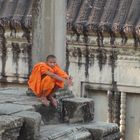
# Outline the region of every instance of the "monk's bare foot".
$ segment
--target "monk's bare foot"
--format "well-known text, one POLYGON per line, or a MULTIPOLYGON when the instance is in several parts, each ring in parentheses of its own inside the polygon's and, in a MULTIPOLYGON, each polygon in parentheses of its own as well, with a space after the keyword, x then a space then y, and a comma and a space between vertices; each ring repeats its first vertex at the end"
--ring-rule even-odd
POLYGON ((52 105, 56 108, 57 108, 58 104, 57 100, 51 95, 47 97, 49 98, 48 99, 52 105))
POLYGON ((45 106, 49 106, 49 102, 46 97, 40 97, 39 99, 45 106))

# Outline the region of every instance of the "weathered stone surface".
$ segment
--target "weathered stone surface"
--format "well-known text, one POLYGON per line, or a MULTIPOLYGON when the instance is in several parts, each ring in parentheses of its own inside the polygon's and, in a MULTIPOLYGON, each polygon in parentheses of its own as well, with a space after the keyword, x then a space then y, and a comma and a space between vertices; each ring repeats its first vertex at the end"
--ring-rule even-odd
POLYGON ((92 140, 91 134, 85 129, 81 128, 77 128, 73 126, 66 125, 62 125, 63 124, 59 125, 51 125, 42 127, 41 130, 40 140, 49 140, 47 139, 52 140, 92 140))
POLYGON ((30 110, 35 110, 33 109, 35 108, 29 105, 21 105, 9 103, 2 103, 4 104, 0 104, 0 115, 8 115, 22 111, 28 110, 32 111, 30 110))
POLYGON ((40 127, 41 121, 41 115, 39 113, 31 111, 22 111, 24 112, 20 112, 13 115, 16 116, 18 116, 23 117, 24 121, 24 124, 21 129, 20 132, 19 140, 37 140, 39 136, 40 127))
POLYGON ((83 127, 87 129, 92 135, 94 139, 95 140, 119 140, 121 135, 120 134, 119 130, 118 125, 114 123, 98 122, 91 122, 93 123, 83 125, 83 127))
POLYGON ((13 116, 7 116, 3 115, 1 116, 0 117, 0 140, 17 140, 18 137, 20 133, 19 133, 21 128, 23 124, 23 119, 21 117, 13 116))
POLYGON ((67 122, 71 123, 82 122, 88 122, 93 120, 94 116, 94 103, 92 99, 86 98, 67 98, 69 99, 65 99, 63 100, 63 104, 64 110, 63 108, 64 114, 64 121, 67 122))
POLYGON ((120 134, 119 129, 117 125, 113 123, 97 122, 89 122, 91 123, 79 124, 81 123, 75 124, 64 124, 52 125, 48 125, 41 127, 40 136, 40 140, 48 140, 46 139, 53 140, 119 140, 120 138, 120 134))
POLYGON ((116 133, 111 134, 102 138, 101 140, 103 139, 104 140, 120 140, 121 136, 120 132, 116 132, 116 133))
POLYGON ((50 104, 47 108, 45 105, 39 105, 41 106, 37 106, 35 107, 36 111, 40 113, 43 121, 45 124, 57 124, 61 122, 62 122, 61 116, 61 112, 58 111, 60 110, 58 110, 52 106, 50 104))

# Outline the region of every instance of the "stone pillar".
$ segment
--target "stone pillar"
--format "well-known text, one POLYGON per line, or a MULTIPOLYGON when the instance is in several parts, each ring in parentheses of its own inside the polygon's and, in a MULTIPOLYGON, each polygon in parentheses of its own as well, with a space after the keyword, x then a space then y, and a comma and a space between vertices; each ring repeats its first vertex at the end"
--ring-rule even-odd
POLYGON ((140 140, 140 127, 139 129, 139 140, 140 140))
POLYGON ((122 92, 121 93, 121 102, 120 115, 120 131, 122 135, 121 139, 119 140, 125 140, 125 131, 126 117, 126 93, 122 92))
POLYGON ((44 61, 47 55, 54 52, 54 3, 53 5, 54 0, 38 0, 40 1, 36 1, 35 5, 34 3, 33 22, 33 39, 32 56, 32 64, 33 66, 36 62, 43 61, 44 61))
POLYGON ((34 19, 33 36, 32 58, 32 64, 34 64, 39 61, 43 61, 45 60, 47 55, 50 54, 55 54, 60 65, 60 66, 64 66, 65 62, 64 63, 65 57, 65 38, 66 34, 65 15, 65 0, 40 0, 35 3, 37 3, 35 7, 34 5, 34 9, 37 7, 39 7, 36 9, 38 10, 34 10, 34 19))
POLYGON ((65 13, 66 9, 65 10, 66 6, 66 0, 55 0, 55 54, 57 58, 59 65, 64 68, 65 67, 66 53, 66 17, 65 19, 66 15, 65 17, 66 11, 65 13))
POLYGON ((113 95, 112 91, 108 90, 107 92, 108 102, 108 113, 107 122, 113 122, 113 121, 112 118, 113 120, 112 115, 112 110, 113 112, 112 107, 112 99, 113 95))

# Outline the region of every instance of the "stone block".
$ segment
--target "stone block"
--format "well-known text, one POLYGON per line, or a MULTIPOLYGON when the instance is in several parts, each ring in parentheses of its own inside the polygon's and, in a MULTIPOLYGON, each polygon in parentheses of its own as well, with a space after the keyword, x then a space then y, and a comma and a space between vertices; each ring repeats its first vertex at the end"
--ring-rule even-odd
POLYGON ((78 98, 68 98, 63 100, 63 114, 64 112, 63 116, 64 122, 72 123, 83 122, 88 122, 93 120, 94 116, 94 103, 92 99, 88 98, 82 98, 78 97, 80 98, 76 97, 78 98))
POLYGON ((114 123, 98 122, 93 122, 89 124, 81 125, 80 127, 82 126, 88 130, 89 130, 90 134, 91 133, 94 140, 119 140, 121 136, 120 134, 118 125, 114 123))
POLYGON ((74 97, 74 96, 70 90, 66 89, 61 89, 63 90, 59 90, 54 94, 56 95, 54 95, 58 102, 58 105, 57 109, 50 105, 47 107, 43 105, 36 105, 35 107, 36 111, 40 113, 42 117, 43 122, 46 124, 57 124, 63 122, 63 104, 62 100, 67 98, 71 98, 74 97))
POLYGON ((4 115, 0 116, 0 140, 17 140, 19 136, 21 127, 22 127, 23 123, 23 119, 21 117, 13 116, 9 116, 4 115))
POLYGON ((24 112, 20 112, 13 115, 15 116, 19 116, 23 118, 24 120, 24 124, 22 128, 21 129, 20 133, 19 140, 37 140, 39 136, 40 129, 41 119, 41 115, 39 113, 31 111, 22 111, 24 112))
POLYGON ((50 104, 47 108, 45 105, 39 105, 41 106, 36 106, 35 108, 37 113, 38 112, 41 114, 42 120, 44 123, 45 124, 57 124, 61 122, 62 122, 61 115, 61 114, 60 110, 58 110, 52 106, 50 104))

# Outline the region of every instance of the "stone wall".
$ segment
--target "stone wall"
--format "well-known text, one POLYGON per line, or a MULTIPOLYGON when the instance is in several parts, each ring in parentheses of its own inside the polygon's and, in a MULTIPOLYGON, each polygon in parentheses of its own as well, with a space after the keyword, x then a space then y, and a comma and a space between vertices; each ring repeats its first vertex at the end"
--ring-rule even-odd
POLYGON ((139 64, 140 58, 140 51, 139 47, 135 48, 134 46, 133 48, 133 39, 129 39, 126 44, 121 46, 121 38, 116 38, 115 47, 112 48, 109 44, 110 38, 105 37, 104 40, 105 47, 98 47, 97 41, 97 37, 88 37, 88 43, 84 42, 84 36, 79 36, 78 41, 76 40, 77 36, 72 36, 68 35, 67 40, 67 58, 66 62, 67 66, 66 68, 69 73, 73 76, 75 84, 73 88, 77 95, 81 92, 81 87, 76 85, 80 85, 84 83, 92 84, 96 86, 96 88, 101 87, 99 88, 104 88, 108 89, 112 87, 114 83, 115 85, 116 83, 117 89, 122 91, 129 92, 139 93, 140 83, 139 73, 140 71, 140 62, 139 64))
POLYGON ((134 45, 134 39, 130 37, 124 45, 121 37, 116 37, 114 41, 113 47, 110 43, 111 37, 104 33, 102 48, 98 43, 98 36, 83 35, 71 34, 67 34, 67 57, 66 61, 67 66, 66 68, 67 70, 73 78, 74 84, 72 88, 73 92, 78 96, 89 97, 95 99, 95 120, 100 121, 104 121, 113 122, 117 123, 120 127, 120 131, 122 132, 123 138, 129 140, 133 139, 137 139, 139 132, 139 124, 134 122, 140 119, 139 115, 137 115, 138 111, 140 114, 139 109, 131 110, 132 106, 136 106, 139 104, 136 102, 130 102, 130 98, 136 101, 135 95, 137 95, 139 99, 140 87, 140 80, 139 76, 140 70, 140 49, 134 45), (130 126, 134 127, 136 131, 132 131, 130 126))

